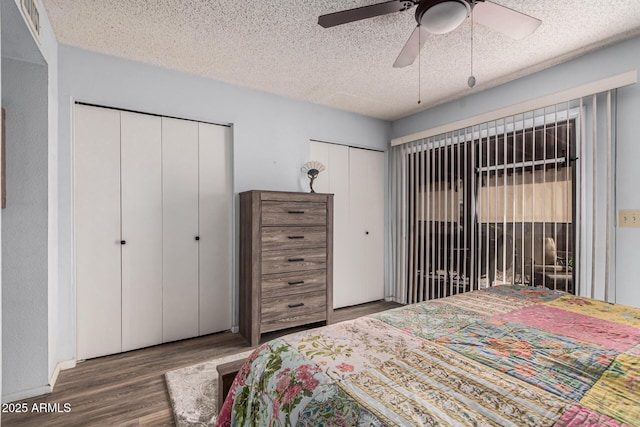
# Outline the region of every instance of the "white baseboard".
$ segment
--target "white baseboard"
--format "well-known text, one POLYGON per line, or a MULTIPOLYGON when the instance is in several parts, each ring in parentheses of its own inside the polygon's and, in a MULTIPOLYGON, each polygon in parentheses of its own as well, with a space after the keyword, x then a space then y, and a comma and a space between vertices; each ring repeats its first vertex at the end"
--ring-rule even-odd
POLYGON ((48 386, 44 386, 22 391, 17 392, 8 394, 2 396, 2 403, 12 402, 33 397, 41 395, 50 393, 52 389, 50 385, 46 385, 48 386))
POLYGON ((70 360, 68 361, 58 362, 52 374, 48 385, 35 388, 7 394, 2 396, 2 403, 12 402, 29 398, 50 393, 52 392, 56 381, 60 371, 73 368, 77 365, 75 360, 70 360))
POLYGON ((58 362, 56 365, 49 381, 49 385, 52 391, 54 387, 57 380, 58 374, 59 376, 60 371, 70 369, 75 367, 76 365, 76 361, 74 360, 67 360, 69 361, 58 362))
POLYGON ((238 326, 234 326, 231 328, 231 332, 233 333, 237 333, 239 332, 239 328, 238 326))

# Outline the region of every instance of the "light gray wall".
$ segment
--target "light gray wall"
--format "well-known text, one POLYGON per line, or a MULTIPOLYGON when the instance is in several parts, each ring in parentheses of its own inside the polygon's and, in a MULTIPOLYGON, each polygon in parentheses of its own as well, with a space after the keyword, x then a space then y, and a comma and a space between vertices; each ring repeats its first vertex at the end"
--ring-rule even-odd
POLYGON ((60 317, 58 347, 58 360, 69 360, 75 358, 75 294, 73 274, 72 213, 72 104, 76 101, 196 120, 233 125, 234 175, 234 189, 236 193, 252 189, 296 191, 307 191, 299 169, 308 159, 310 139, 326 141, 385 150, 388 146, 389 122, 277 96, 212 80, 61 45, 59 49, 59 178, 59 267, 60 317))
MULTIPOLYGON (((638 119, 640 110, 640 87, 637 83, 635 86, 618 90, 617 97, 617 144, 616 167, 616 211, 623 209, 640 209, 640 192, 638 184, 640 183, 640 145, 639 141, 640 131, 640 120, 638 119)), ((616 267, 615 271, 616 289, 616 302, 640 307, 640 287, 637 282, 640 275, 640 228, 616 228, 616 267)), ((635 67, 640 67, 640 39, 636 39, 634 46, 629 46, 629 50, 621 55, 627 55, 636 60, 635 67)))
MULTIPOLYGON (((37 106, 37 120, 30 124, 39 131, 44 129, 45 141, 35 153, 30 151, 33 147, 21 148, 21 154, 28 158, 28 162, 12 166, 28 168, 30 178, 16 187, 22 190, 27 187, 34 188, 34 179, 38 179, 37 186, 41 185, 42 173, 46 177, 45 192, 39 186, 37 190, 37 209, 45 208, 45 258, 42 257, 42 247, 37 246, 34 253, 25 253, 22 269, 29 261, 38 272, 38 278, 46 270, 48 275, 44 279, 44 286, 40 283, 13 290, 13 298, 22 304, 31 299, 38 302, 24 307, 33 309, 26 313, 15 310, 2 314, 6 322, 3 326, 6 331, 20 324, 19 334, 11 332, 3 336, 2 352, 4 357, 3 363, 12 374, 3 376, 2 400, 6 401, 48 392, 56 364, 55 351, 57 331, 57 266, 57 145, 57 44, 49 21, 44 10, 40 9, 40 36, 37 44, 27 25, 21 7, 21 0, 1 1, 2 19, 2 57, 41 67, 40 73, 45 80, 44 86, 39 79, 33 90, 33 98, 36 90, 40 92, 39 96, 44 100, 45 116, 41 116, 40 105, 37 106), (38 353, 21 360, 25 349, 38 349, 38 353), (44 167, 34 171, 33 163, 44 167), (44 309, 40 306, 43 299, 46 305, 44 309), (11 361, 20 360, 18 367, 11 361), (25 318, 31 319, 26 323, 22 323, 25 318), (47 375, 40 375, 43 368, 47 375), (43 347, 45 356, 41 356, 43 347), (37 383, 31 380, 37 377, 37 383)), ((16 80, 15 73, 3 76, 3 85, 16 85, 20 88, 27 86, 31 88, 30 72, 16 80)), ((34 273, 26 270, 20 280, 32 280, 34 273)), ((10 235, 5 234, 2 246, 6 246, 10 235)), ((27 120, 28 113, 18 120, 27 120)), ((4 224, 5 230, 14 226, 4 224)), ((39 234, 38 245, 42 245, 39 234)), ((21 204, 30 199, 22 199, 21 204)))
MULTIPOLYGON (((391 138, 407 135, 437 126, 497 109, 593 81, 635 69, 640 68, 640 38, 634 38, 597 51, 568 62, 483 92, 472 94, 462 99, 435 107, 426 111, 393 122, 391 126, 391 138)), ((616 209, 640 209, 640 192, 637 187, 640 179, 638 164, 640 157, 640 145, 637 140, 640 133, 640 121, 637 116, 640 109, 640 85, 636 85, 619 89, 617 99, 617 170, 616 181, 617 203, 616 209)), ((616 228, 616 302, 640 306, 640 288, 637 284, 637 279, 640 275, 640 264, 637 260, 640 253, 640 229, 627 228, 621 229, 616 228)))
POLYGON ((2 259, 3 291, 2 306, 3 346, 4 351, 2 363, 4 395, 9 395, 26 390, 37 389, 48 384, 48 223, 47 70, 47 66, 3 58, 2 63, 2 103, 6 111, 6 152, 7 208, 3 211, 2 230, 2 259))

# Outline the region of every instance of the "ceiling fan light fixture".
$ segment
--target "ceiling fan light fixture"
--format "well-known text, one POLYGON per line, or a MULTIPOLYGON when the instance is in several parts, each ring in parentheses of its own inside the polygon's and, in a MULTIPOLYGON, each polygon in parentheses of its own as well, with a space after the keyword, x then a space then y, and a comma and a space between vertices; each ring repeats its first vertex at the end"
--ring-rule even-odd
POLYGON ((444 34, 452 31, 461 25, 471 12, 471 8, 468 2, 463 0, 437 0, 435 1, 427 1, 422 3, 416 12, 416 16, 418 23, 429 32, 435 34, 444 34))

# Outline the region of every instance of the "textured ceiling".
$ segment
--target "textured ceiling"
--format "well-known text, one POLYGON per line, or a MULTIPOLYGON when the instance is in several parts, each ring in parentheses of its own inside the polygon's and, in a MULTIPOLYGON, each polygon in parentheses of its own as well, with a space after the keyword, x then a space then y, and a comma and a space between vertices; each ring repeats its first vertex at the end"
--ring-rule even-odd
POLYGON ((421 102, 418 106, 418 61, 406 68, 396 69, 391 66, 415 26, 414 9, 326 29, 316 24, 318 15, 381 2, 385 0, 265 0, 240 2, 235 0, 42 0, 59 43, 182 71, 289 97, 389 120, 405 116, 438 104, 488 88, 556 64, 608 44, 640 34, 640 2, 636 0, 493 0, 497 3, 543 20, 542 24, 533 35, 517 41, 477 24, 474 30, 474 73, 478 82, 474 89, 467 88, 467 79, 470 73, 470 20, 450 34, 430 36, 421 54, 421 102))

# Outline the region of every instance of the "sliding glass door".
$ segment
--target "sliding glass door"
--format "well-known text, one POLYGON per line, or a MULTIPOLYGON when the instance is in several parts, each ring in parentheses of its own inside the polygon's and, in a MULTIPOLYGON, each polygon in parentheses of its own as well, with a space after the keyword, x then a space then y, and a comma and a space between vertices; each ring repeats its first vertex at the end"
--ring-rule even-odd
POLYGON ((553 107, 506 118, 396 147, 391 166, 392 179, 401 195, 396 194, 395 216, 400 219, 393 230, 405 247, 396 247, 395 259, 404 263, 400 268, 396 265, 396 279, 404 283, 405 301, 415 302, 443 297, 499 284, 520 284, 541 286, 575 293, 573 265, 574 259, 576 184, 575 170, 578 108, 566 105, 561 109, 553 107))
MULTIPOLYGON (((476 140, 472 143, 477 154, 475 195, 477 203, 475 216, 477 231, 478 288, 498 284, 516 284, 539 285, 574 293, 573 267, 574 249, 575 175, 574 171, 576 131, 575 119, 562 122, 551 121, 538 126, 517 130, 507 131, 476 140)), ((497 127, 502 128, 505 124, 499 123, 497 127)))

